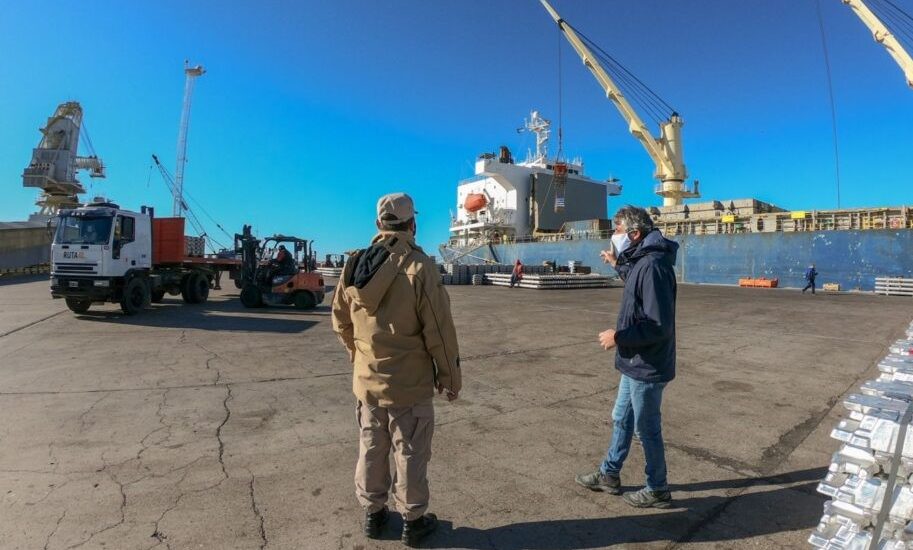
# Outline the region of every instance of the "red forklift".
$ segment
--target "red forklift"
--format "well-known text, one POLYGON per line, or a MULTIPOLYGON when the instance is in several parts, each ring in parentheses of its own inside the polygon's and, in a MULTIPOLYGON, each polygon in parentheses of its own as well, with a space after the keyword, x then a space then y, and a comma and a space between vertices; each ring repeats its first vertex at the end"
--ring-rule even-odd
POLYGON ((254 308, 269 306, 289 305, 302 310, 312 309, 323 302, 325 295, 324 277, 315 271, 316 263, 311 246, 313 242, 298 237, 282 235, 274 235, 261 240, 253 236, 249 225, 245 225, 241 234, 235 234, 235 249, 241 253, 241 270, 238 282, 241 289, 240 300, 245 307, 254 308), (280 248, 292 258, 285 259, 273 256, 280 248))

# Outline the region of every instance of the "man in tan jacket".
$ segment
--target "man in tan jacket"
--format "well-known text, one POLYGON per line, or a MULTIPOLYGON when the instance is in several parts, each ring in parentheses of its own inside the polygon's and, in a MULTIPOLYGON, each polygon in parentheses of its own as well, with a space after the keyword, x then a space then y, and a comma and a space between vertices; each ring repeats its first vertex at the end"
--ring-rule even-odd
POLYGON ((377 225, 379 232, 369 248, 356 252, 347 261, 334 295, 332 316, 333 328, 347 349, 354 364, 353 391, 357 399, 356 413, 360 430, 360 449, 355 475, 356 495, 366 514, 364 528, 366 537, 378 538, 387 519, 386 503, 391 486, 396 506, 404 518, 402 542, 412 547, 437 528, 435 514, 426 514, 429 498, 427 471, 434 425, 433 397, 435 388, 453 402, 459 395, 461 380, 457 340, 448 297, 434 263, 415 243, 415 213, 412 199, 403 192, 380 197, 377 207, 377 225), (395 469, 391 480, 389 459, 392 447, 395 469))

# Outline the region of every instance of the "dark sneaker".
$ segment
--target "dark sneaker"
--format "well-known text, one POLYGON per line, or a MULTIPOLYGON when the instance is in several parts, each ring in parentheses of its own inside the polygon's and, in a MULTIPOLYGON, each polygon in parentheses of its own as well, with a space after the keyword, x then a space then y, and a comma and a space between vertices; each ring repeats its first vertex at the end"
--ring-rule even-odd
POLYGON ((615 495, 621 494, 621 486, 620 477, 605 474, 600 471, 587 474, 578 474, 575 479, 578 484, 594 491, 606 492, 615 495))
POLYGON ((438 522, 437 518, 434 514, 428 513, 414 520, 404 522, 401 540, 407 547, 417 547, 421 540, 436 530, 438 522))
POLYGON ((364 529, 364 533, 367 538, 374 539, 379 539, 384 526, 388 520, 388 513, 386 507, 377 512, 365 514, 364 529))
POLYGON ((634 507, 639 508, 670 508, 672 504, 671 492, 667 491, 652 491, 644 488, 635 492, 628 492, 623 495, 625 502, 634 507))

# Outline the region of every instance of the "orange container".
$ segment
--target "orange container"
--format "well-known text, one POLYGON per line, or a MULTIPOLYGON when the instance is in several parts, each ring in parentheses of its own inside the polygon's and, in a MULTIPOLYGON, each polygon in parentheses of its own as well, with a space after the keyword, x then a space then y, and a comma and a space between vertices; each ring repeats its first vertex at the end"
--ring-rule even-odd
POLYGON ((748 278, 740 278, 739 281, 739 286, 742 287, 773 288, 776 288, 778 285, 778 279, 772 279, 760 278, 756 279, 748 278))
POLYGON ((185 218, 152 218, 153 264, 176 263, 183 261, 185 254, 184 232, 185 224, 185 218))

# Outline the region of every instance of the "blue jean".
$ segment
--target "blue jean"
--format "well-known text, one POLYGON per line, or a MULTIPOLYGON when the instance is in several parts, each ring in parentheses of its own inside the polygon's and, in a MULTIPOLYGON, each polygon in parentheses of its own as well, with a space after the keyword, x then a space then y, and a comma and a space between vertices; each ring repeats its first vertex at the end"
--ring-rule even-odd
POLYGON ((613 420, 612 439, 600 469, 604 474, 618 476, 630 450, 633 435, 635 430, 640 438, 646 459, 646 487, 654 492, 668 490, 666 466, 661 421, 661 411, 662 393, 667 383, 652 383, 644 382, 622 375, 612 416, 613 420))

